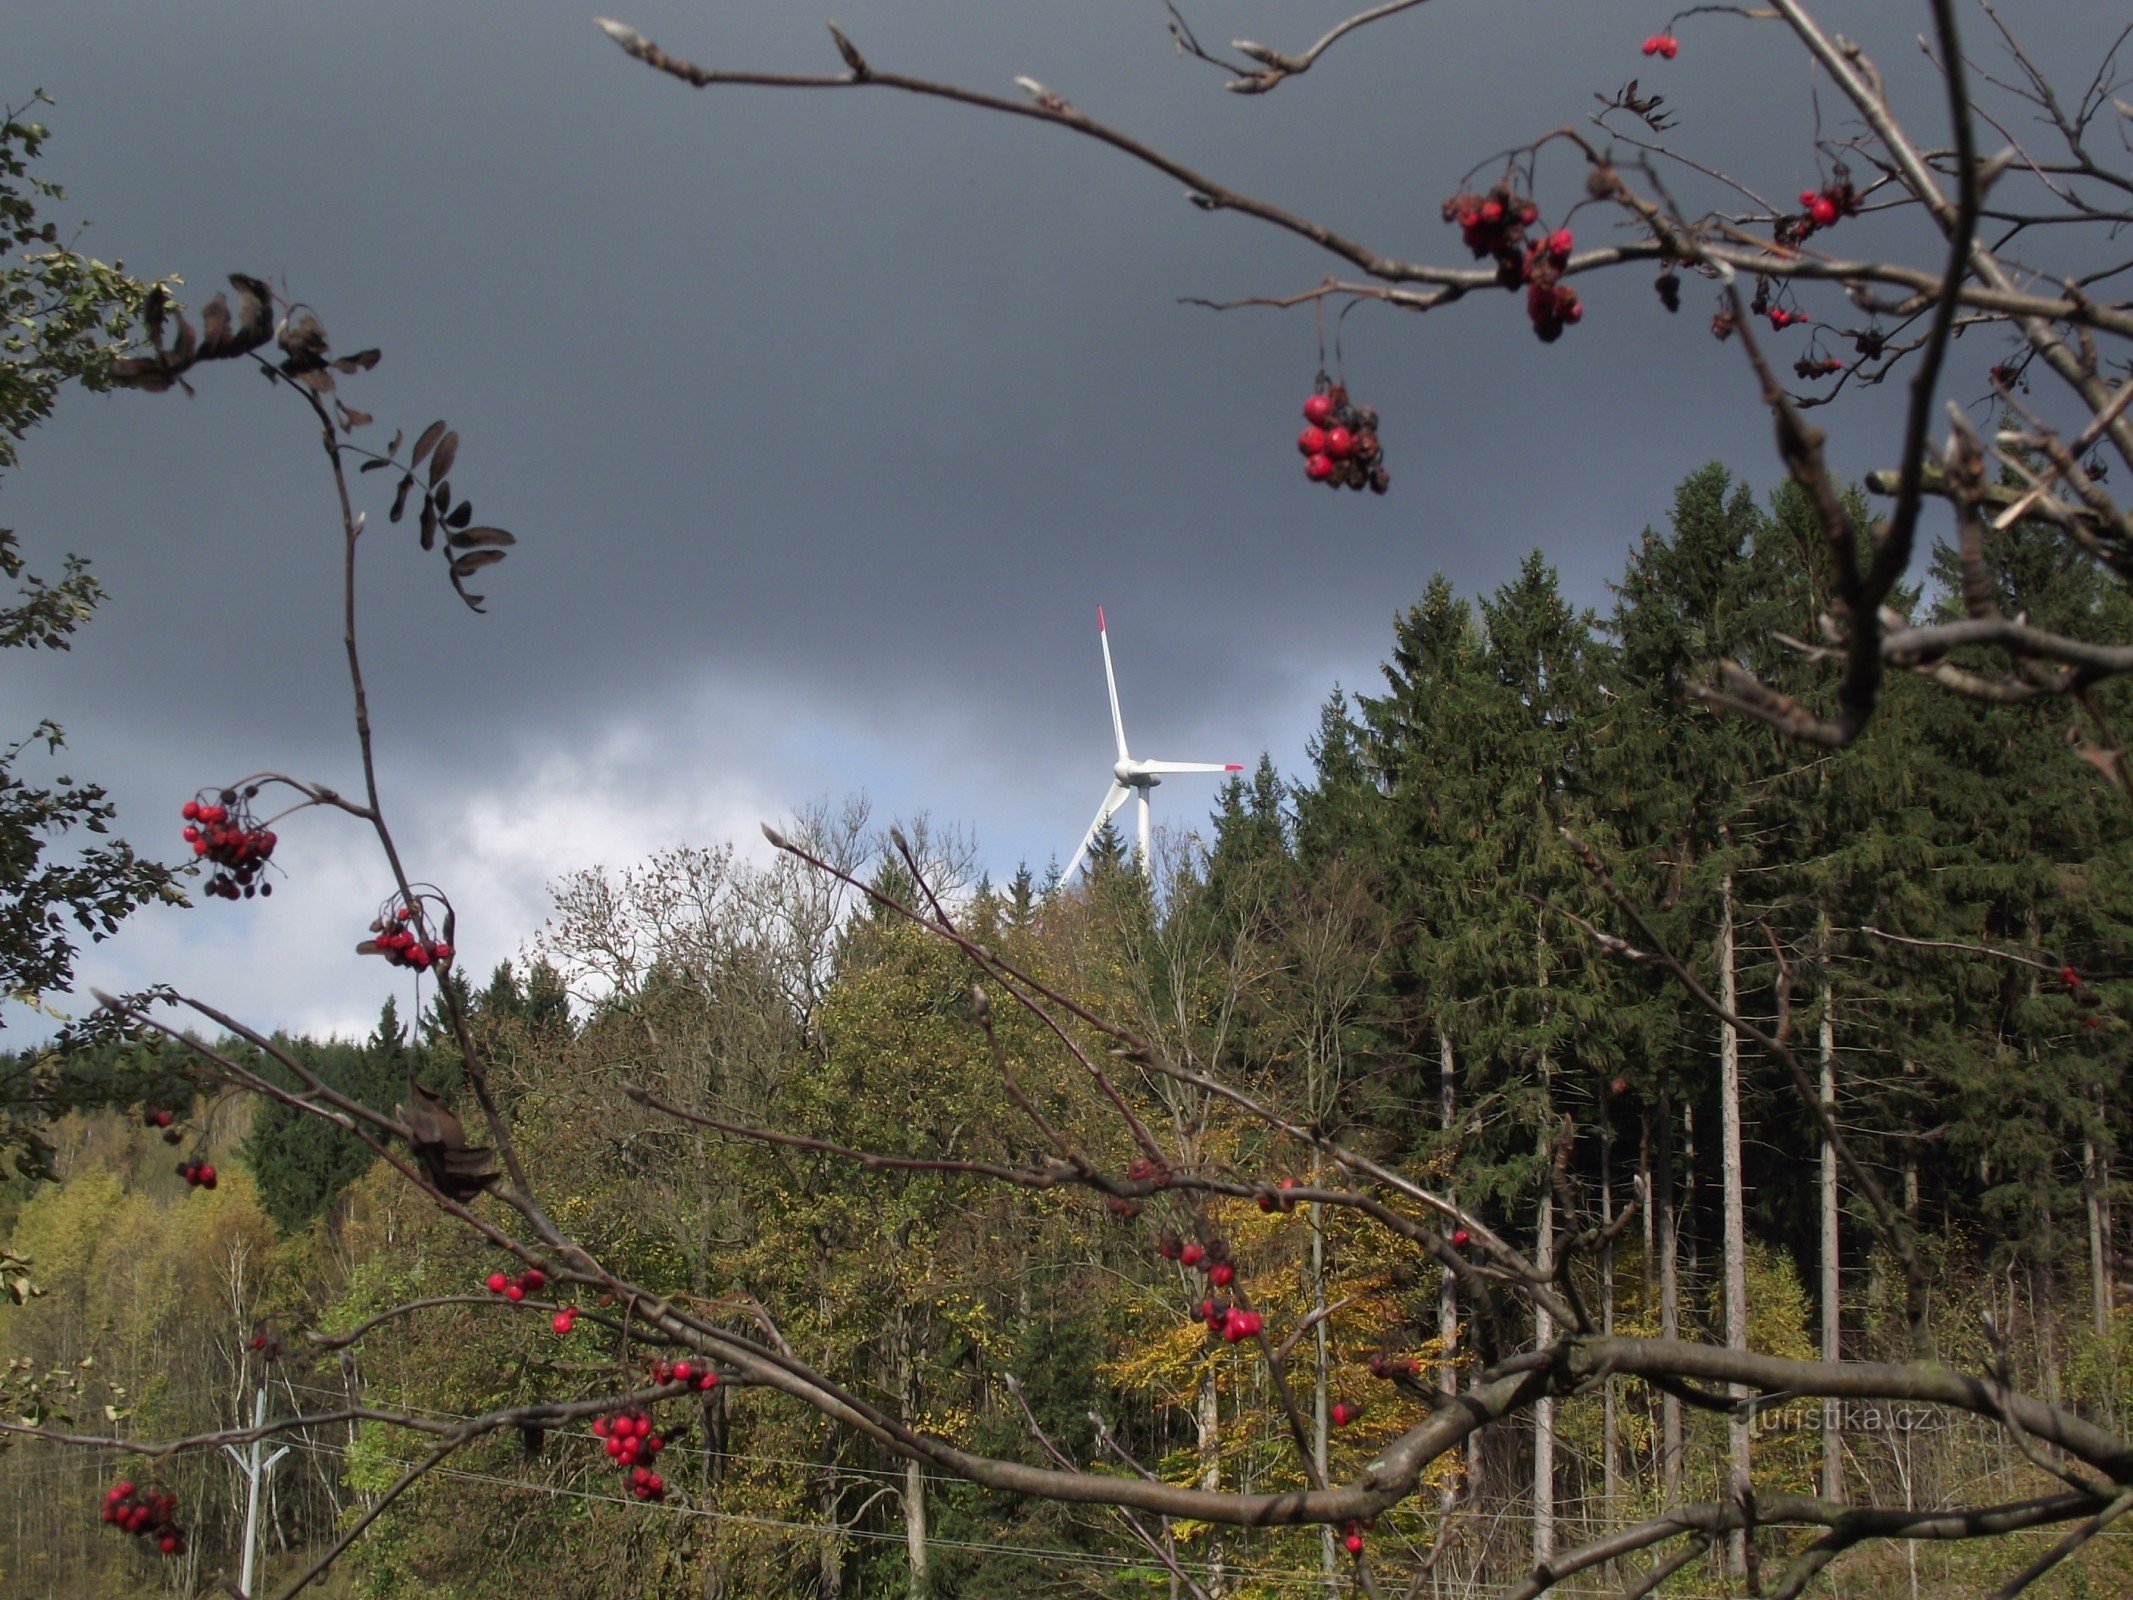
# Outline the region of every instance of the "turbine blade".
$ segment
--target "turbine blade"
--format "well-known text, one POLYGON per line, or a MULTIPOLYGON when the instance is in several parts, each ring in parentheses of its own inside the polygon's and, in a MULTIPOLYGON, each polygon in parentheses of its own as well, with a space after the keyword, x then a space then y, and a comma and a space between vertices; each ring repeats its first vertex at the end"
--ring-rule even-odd
POLYGON ((1239 772, 1245 769, 1238 763, 1202 763, 1147 761, 1139 764, 1139 771, 1158 774, 1239 772))
POLYGON ((1138 787, 1138 828, 1140 864, 1143 876, 1153 881, 1150 803, 1148 787, 1138 787))
POLYGON ((1124 732, 1103 610, 1098 606, 1099 633, 1104 660, 1111 713, 1117 745, 1118 759, 1122 761, 1130 759, 1124 732))
POLYGON ((1082 866, 1097 834, 1131 792, 1124 786, 1114 783, 1108 791, 1091 825, 1077 849, 1060 882, 1064 883, 1071 880, 1082 866))

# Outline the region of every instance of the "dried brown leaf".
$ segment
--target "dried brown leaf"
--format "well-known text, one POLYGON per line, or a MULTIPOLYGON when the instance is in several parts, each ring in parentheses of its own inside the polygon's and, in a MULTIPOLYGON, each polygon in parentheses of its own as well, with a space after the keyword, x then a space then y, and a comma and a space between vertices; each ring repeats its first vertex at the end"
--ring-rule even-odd
POLYGON ((463 578, 484 567, 504 559, 506 552, 500 549, 484 548, 471 551, 456 558, 452 566, 454 578, 463 578))
POLYGON ((429 425, 418 438, 410 458, 410 467, 419 467, 447 430, 447 424, 441 419, 429 425))
POLYGON ((447 432, 438 443, 430 464, 429 479, 433 486, 447 475, 456 457, 458 438, 457 432, 447 432))
POLYGON ((452 534, 448 543, 455 549, 470 549, 515 545, 515 536, 500 527, 486 526, 475 526, 452 534))

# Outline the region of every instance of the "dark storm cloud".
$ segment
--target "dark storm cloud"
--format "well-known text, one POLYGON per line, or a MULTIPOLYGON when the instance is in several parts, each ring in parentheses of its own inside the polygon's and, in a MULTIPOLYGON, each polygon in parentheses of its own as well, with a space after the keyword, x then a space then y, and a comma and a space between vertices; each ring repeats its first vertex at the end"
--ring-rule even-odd
MULTIPOLYGON (((1636 274, 1592 285, 1586 323, 1544 350, 1506 296, 1419 319, 1361 307, 1342 333, 1349 379, 1383 414, 1393 495, 1336 498, 1302 483, 1291 442, 1320 352, 1310 311, 1207 313, 1178 297, 1298 290, 1329 264, 1294 238, 1187 206, 1174 182, 1061 132, 879 92, 692 91, 623 58, 576 3, 159 6, 71 0, 10 16, 11 88, 57 94, 50 158, 98 253, 185 276, 197 302, 231 269, 270 274, 317 308, 342 348, 381 344, 387 359, 350 391, 388 430, 447 414, 464 437, 456 482, 523 544, 486 585, 493 615, 472 619, 374 509, 363 600, 386 759, 428 844, 462 853, 536 815, 556 827, 554 862, 608 859, 846 787, 976 824, 995 870, 1072 850, 1110 761, 1091 611, 1107 604, 1135 742, 1185 758, 1299 761, 1314 707, 1336 680, 1368 687, 1395 612, 1441 567, 1468 591, 1501 582, 1537 544, 1590 602, 1683 472, 1717 455, 1770 482, 1767 430, 1736 352, 1711 343, 1697 297, 1669 321, 1636 274)), ((1697 145, 1783 195, 1814 175, 1805 73, 1768 30, 1713 18, 1665 75, 1635 53, 1641 9, 1534 1, 1434 5, 1367 35, 1265 101, 1226 96, 1215 73, 1172 55, 1155 3, 883 4, 840 4, 837 19, 876 63, 1007 92, 1022 73, 1223 178, 1411 257, 1454 252, 1436 209, 1473 161, 1576 118, 1632 73, 1665 85, 1697 145)), ((195 782, 264 764, 348 782, 329 493, 304 416, 253 378, 207 372, 200 397, 70 398, 8 486, 8 516, 38 551, 91 553, 115 598, 71 660, 9 667, 8 714, 60 713, 146 837, 195 782)), ((706 62, 834 71, 822 19, 795 7, 600 1, 670 49, 706 62)), ((1208 34, 1301 44, 1340 7, 1194 7, 1208 34)), ((374 1000, 316 1000, 336 982, 322 953, 302 991, 246 968, 280 1021, 362 1014, 374 1000)), ((518 838, 484 894, 500 920, 537 916, 540 840, 518 838)), ((1897 6, 1845 16, 1899 82, 1930 87, 1897 6)), ((143 945, 161 958, 233 961, 237 935, 197 917, 143 945)), ((1839 454, 1846 471, 1886 464, 1886 405, 1867 402, 1872 438, 1839 454)), ((1204 816, 1206 793, 1178 783, 1157 796, 1167 822, 1204 816)), ((1552 162, 1543 191, 1565 206, 1580 175, 1552 162)), ((473 941, 477 961, 509 952, 523 925, 473 941)), ((2088 33, 2054 6, 2016 24, 2088 33)))

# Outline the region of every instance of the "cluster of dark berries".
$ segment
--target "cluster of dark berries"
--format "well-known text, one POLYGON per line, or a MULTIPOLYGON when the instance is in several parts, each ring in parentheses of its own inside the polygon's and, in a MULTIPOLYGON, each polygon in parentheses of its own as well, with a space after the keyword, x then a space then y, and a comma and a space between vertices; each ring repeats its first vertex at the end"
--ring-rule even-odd
POLYGON ((167 1491, 144 1490, 130 1480, 121 1480, 105 1492, 100 1519, 126 1533, 142 1537, 163 1555, 182 1556, 186 1549, 184 1533, 175 1521, 176 1498, 167 1491))
POLYGON ((1196 1309, 1197 1319, 1204 1323, 1210 1334, 1219 1334, 1227 1343, 1235 1344, 1259 1334, 1264 1326, 1263 1319, 1258 1312, 1209 1298, 1202 1301, 1196 1309))
POLYGON ((1795 362, 1793 370, 1803 380, 1811 380, 1836 374, 1844 369, 1845 363, 1837 357, 1807 355, 1795 362))
POLYGON ((425 940, 411 924, 417 913, 412 905, 400 904, 380 913, 370 926, 371 938, 358 948, 363 953, 380 954, 392 965, 420 971, 434 967, 440 969, 450 966, 454 953, 453 945, 443 940, 425 940))
POLYGON ((1462 192, 1445 201, 1441 210, 1445 221, 1459 224, 1463 241, 1477 259, 1493 259, 1497 265, 1499 282, 1511 289, 1525 282, 1524 264, 1528 247, 1526 230, 1538 221, 1538 207, 1530 200, 1518 195, 1501 183, 1484 194, 1462 192))
POLYGON ((1670 60, 1676 57, 1679 48, 1678 39, 1669 32, 1646 37, 1641 46, 1641 53, 1647 56, 1655 56, 1670 60))
POLYGON ((1444 220, 1460 225, 1463 241, 1477 259, 1494 259, 1498 281, 1508 288, 1527 288, 1527 313, 1538 338, 1553 343, 1567 326, 1582 320, 1582 306, 1575 290, 1561 280, 1573 248, 1573 236, 1569 229, 1558 229, 1535 238, 1527 233, 1538 221, 1538 210, 1533 202, 1500 183, 1485 194, 1462 192, 1443 203, 1444 220))
POLYGON ((178 1175, 185 1180, 189 1188, 199 1188, 214 1189, 217 1184, 217 1174, 215 1166, 196 1156, 180 1164, 176 1169, 178 1175))
POLYGON ((1158 1242, 1158 1253, 1161 1257, 1204 1272, 1215 1287, 1226 1288, 1235 1281, 1235 1269, 1226 1242, 1218 1237, 1203 1245, 1197 1241, 1180 1241, 1176 1236, 1166 1235, 1158 1242))
POLYGON ((1394 1355, 1384 1351, 1372 1352, 1368 1362, 1368 1369, 1374 1377, 1387 1380, 1418 1377, 1420 1370, 1419 1364, 1415 1357, 1394 1355))
POLYGON ((1797 245, 1818 230, 1829 228, 1841 219, 1856 216, 1860 208, 1860 196, 1841 166, 1835 178, 1821 190, 1807 189, 1799 193, 1800 212, 1793 216, 1781 218, 1775 231, 1780 244, 1797 245))
POLYGON ((1284 1177, 1279 1184, 1280 1193, 1262 1191, 1257 1198, 1258 1207, 1262 1212, 1271 1213, 1278 1209, 1286 1213, 1293 1210, 1295 1202, 1287 1192, 1298 1187, 1294 1177, 1284 1177))
POLYGON ((653 1430, 650 1416, 642 1410, 627 1410, 595 1419, 591 1426, 592 1434, 603 1439, 606 1455, 627 1472, 630 1492, 639 1500, 657 1502, 665 1499, 665 1482, 648 1464, 666 1445, 665 1437, 653 1430))
POLYGON ((223 790, 213 799, 206 798, 208 791, 182 805, 181 814, 187 824, 182 835, 196 857, 205 859, 218 868, 205 885, 206 894, 233 900, 272 893, 271 884, 253 881, 261 875, 278 842, 275 833, 253 823, 248 802, 256 793, 256 787, 242 791, 223 790))
POLYGON ((694 1386, 699 1392, 707 1392, 719 1386, 720 1378, 716 1371, 684 1360, 677 1362, 660 1361, 651 1368, 651 1379, 658 1384, 677 1383, 694 1386))
POLYGON ((175 1125, 175 1113, 168 1108, 143 1108, 143 1123, 145 1127, 161 1131, 164 1142, 175 1145, 181 1141, 182 1133, 175 1125))
POLYGON ((500 1271, 492 1272, 486 1280, 486 1286, 490 1293, 502 1296, 515 1303, 524 1300, 528 1294, 536 1293, 546 1285, 546 1276, 538 1267, 529 1267, 523 1272, 510 1276, 500 1271))
MULTIPOLYGON (((2076 969, 2066 965, 2061 970, 2060 976, 2076 1005, 2085 1008, 2095 1008, 2103 1003, 2100 994, 2092 987, 2084 985, 2076 969)), ((2087 1029, 2097 1029, 2100 1025, 2099 1019, 2093 1014, 2080 1017, 2081 1025, 2087 1029)))
POLYGON ((1322 375, 1319 386, 1302 407, 1306 425, 1297 438, 1298 451, 1304 455, 1306 476, 1314 482, 1383 494, 1389 489, 1389 473, 1382 463, 1382 449, 1377 435, 1378 417, 1373 408, 1353 406, 1344 385, 1328 383, 1322 375))

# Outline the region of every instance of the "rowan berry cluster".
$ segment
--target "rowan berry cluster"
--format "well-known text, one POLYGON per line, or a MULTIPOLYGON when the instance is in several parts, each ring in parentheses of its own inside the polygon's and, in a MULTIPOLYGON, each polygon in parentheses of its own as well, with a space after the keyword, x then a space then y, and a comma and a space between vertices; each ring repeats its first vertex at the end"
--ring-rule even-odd
POLYGON ((283 1352, 283 1346, 278 1338, 267 1332, 262 1331, 253 1333, 248 1342, 249 1350, 260 1355, 263 1360, 270 1362, 278 1360, 283 1352))
POLYGON ((186 1548, 184 1533, 175 1520, 176 1498, 170 1492, 144 1489, 129 1480, 121 1480, 105 1492, 100 1519, 128 1534, 141 1537, 163 1555, 174 1556, 184 1555, 186 1548))
POLYGON ((1460 225, 1463 241, 1477 259, 1494 259, 1498 281, 1508 288, 1527 288, 1527 314, 1538 338, 1553 343, 1567 326, 1582 320, 1582 306, 1575 290, 1561 281, 1574 245, 1569 229, 1557 229, 1535 238, 1527 234, 1539 218, 1536 204, 1500 183, 1484 194, 1462 192, 1443 203, 1444 220, 1460 225))
POLYGON ((182 836, 197 858, 205 859, 218 868, 205 885, 207 895, 234 900, 272 893, 271 883, 253 881, 261 875, 278 842, 275 833, 256 824, 250 813, 249 801, 257 793, 256 786, 240 791, 224 789, 211 798, 205 790, 180 808, 186 824, 182 836))
POLYGON ((218 1180, 215 1166, 196 1156, 180 1164, 176 1169, 178 1175, 185 1180, 189 1188, 215 1189, 218 1180))
POLYGON ((716 1371, 684 1360, 679 1362, 658 1361, 651 1369, 651 1377, 656 1384, 680 1383, 693 1386, 701 1392, 707 1392, 719 1386, 720 1378, 716 1371))
POLYGON ((1295 1202, 1286 1192, 1298 1187, 1294 1177, 1284 1177, 1279 1184, 1280 1193, 1262 1191, 1256 1199, 1261 1212, 1270 1213, 1278 1209, 1285 1213, 1293 1210, 1295 1202))
POLYGON ((1166 1235, 1158 1242, 1158 1254, 1166 1260, 1173 1260, 1188 1268, 1196 1268, 1207 1274, 1211 1283, 1217 1287, 1227 1287, 1235 1281, 1235 1270, 1226 1241, 1217 1237, 1204 1244, 1197 1241, 1183 1241, 1172 1235, 1166 1235))
POLYGON ((488 1291, 516 1303, 545 1287, 547 1281, 542 1269, 530 1267, 521 1273, 508 1275, 500 1271, 492 1272, 485 1281, 488 1291))
POLYGON ((1795 216, 1782 219, 1776 231, 1780 242, 1790 245, 1799 243, 1816 231, 1831 227, 1840 219, 1859 215, 1861 199, 1843 167, 1838 167, 1836 177, 1823 188, 1802 190, 1798 196, 1801 212, 1795 216))
MULTIPOLYGON (((1419 1376, 1420 1368, 1418 1361, 1413 1356, 1397 1356, 1384 1351, 1376 1351, 1368 1359, 1368 1369, 1372 1376, 1390 1381, 1401 1378, 1413 1378, 1419 1376)), ((1360 1414, 1360 1407, 1355 1414, 1360 1414)))
POLYGON ((441 970, 449 966, 454 956, 454 946, 442 939, 426 939, 415 924, 417 917, 416 907, 410 904, 389 902, 370 925, 370 939, 358 948, 362 953, 382 955, 390 965, 421 971, 434 967, 441 970))
POLYGON ((1811 380, 1836 374, 1844 369, 1845 363, 1840 359, 1833 356, 1818 357, 1810 355, 1801 357, 1794 365, 1794 373, 1803 380, 1811 380))
MULTIPOLYGON (((2085 985, 2077 971, 2070 965, 2061 968, 2060 976, 2075 1004, 2083 1008, 2094 1008, 2102 1005, 2102 997, 2095 988, 2085 985)), ((2080 1016, 2080 1024, 2087 1029, 2096 1029, 2101 1025, 2095 1014, 2080 1016)))
POLYGON ((1350 1555, 1360 1555, 1364 1547, 1363 1532, 1373 1524, 1352 1520, 1344 1525, 1343 1547, 1350 1555))
POLYGON ((649 1415, 642 1410, 631 1409, 596 1418, 591 1425, 592 1433, 603 1440, 607 1456, 628 1473, 628 1487, 635 1498, 645 1501, 664 1501, 665 1481, 647 1464, 667 1446, 664 1436, 654 1431, 649 1415))
POLYGON ((1641 45, 1641 52, 1647 56, 1655 56, 1670 60, 1676 57, 1679 47, 1678 39, 1670 33, 1660 33, 1646 38, 1641 45))
POLYGON ((182 1138, 182 1132, 175 1127, 175 1113, 167 1108, 146 1107, 142 1114, 144 1127, 160 1130, 164 1141, 168 1144, 178 1144, 182 1138))
POLYGON ((1382 495, 1389 489, 1390 477, 1382 462, 1382 449, 1377 435, 1378 417, 1374 409, 1351 404, 1345 385, 1328 383, 1321 375, 1320 385, 1302 406, 1306 424, 1296 440, 1299 451, 1305 458, 1306 477, 1334 488, 1369 489, 1382 495))
POLYGON ((1219 1334, 1227 1343, 1235 1344, 1260 1333, 1264 1325, 1263 1319, 1258 1312, 1209 1298, 1201 1301, 1196 1311, 1197 1319, 1204 1323, 1210 1334, 1219 1334))

